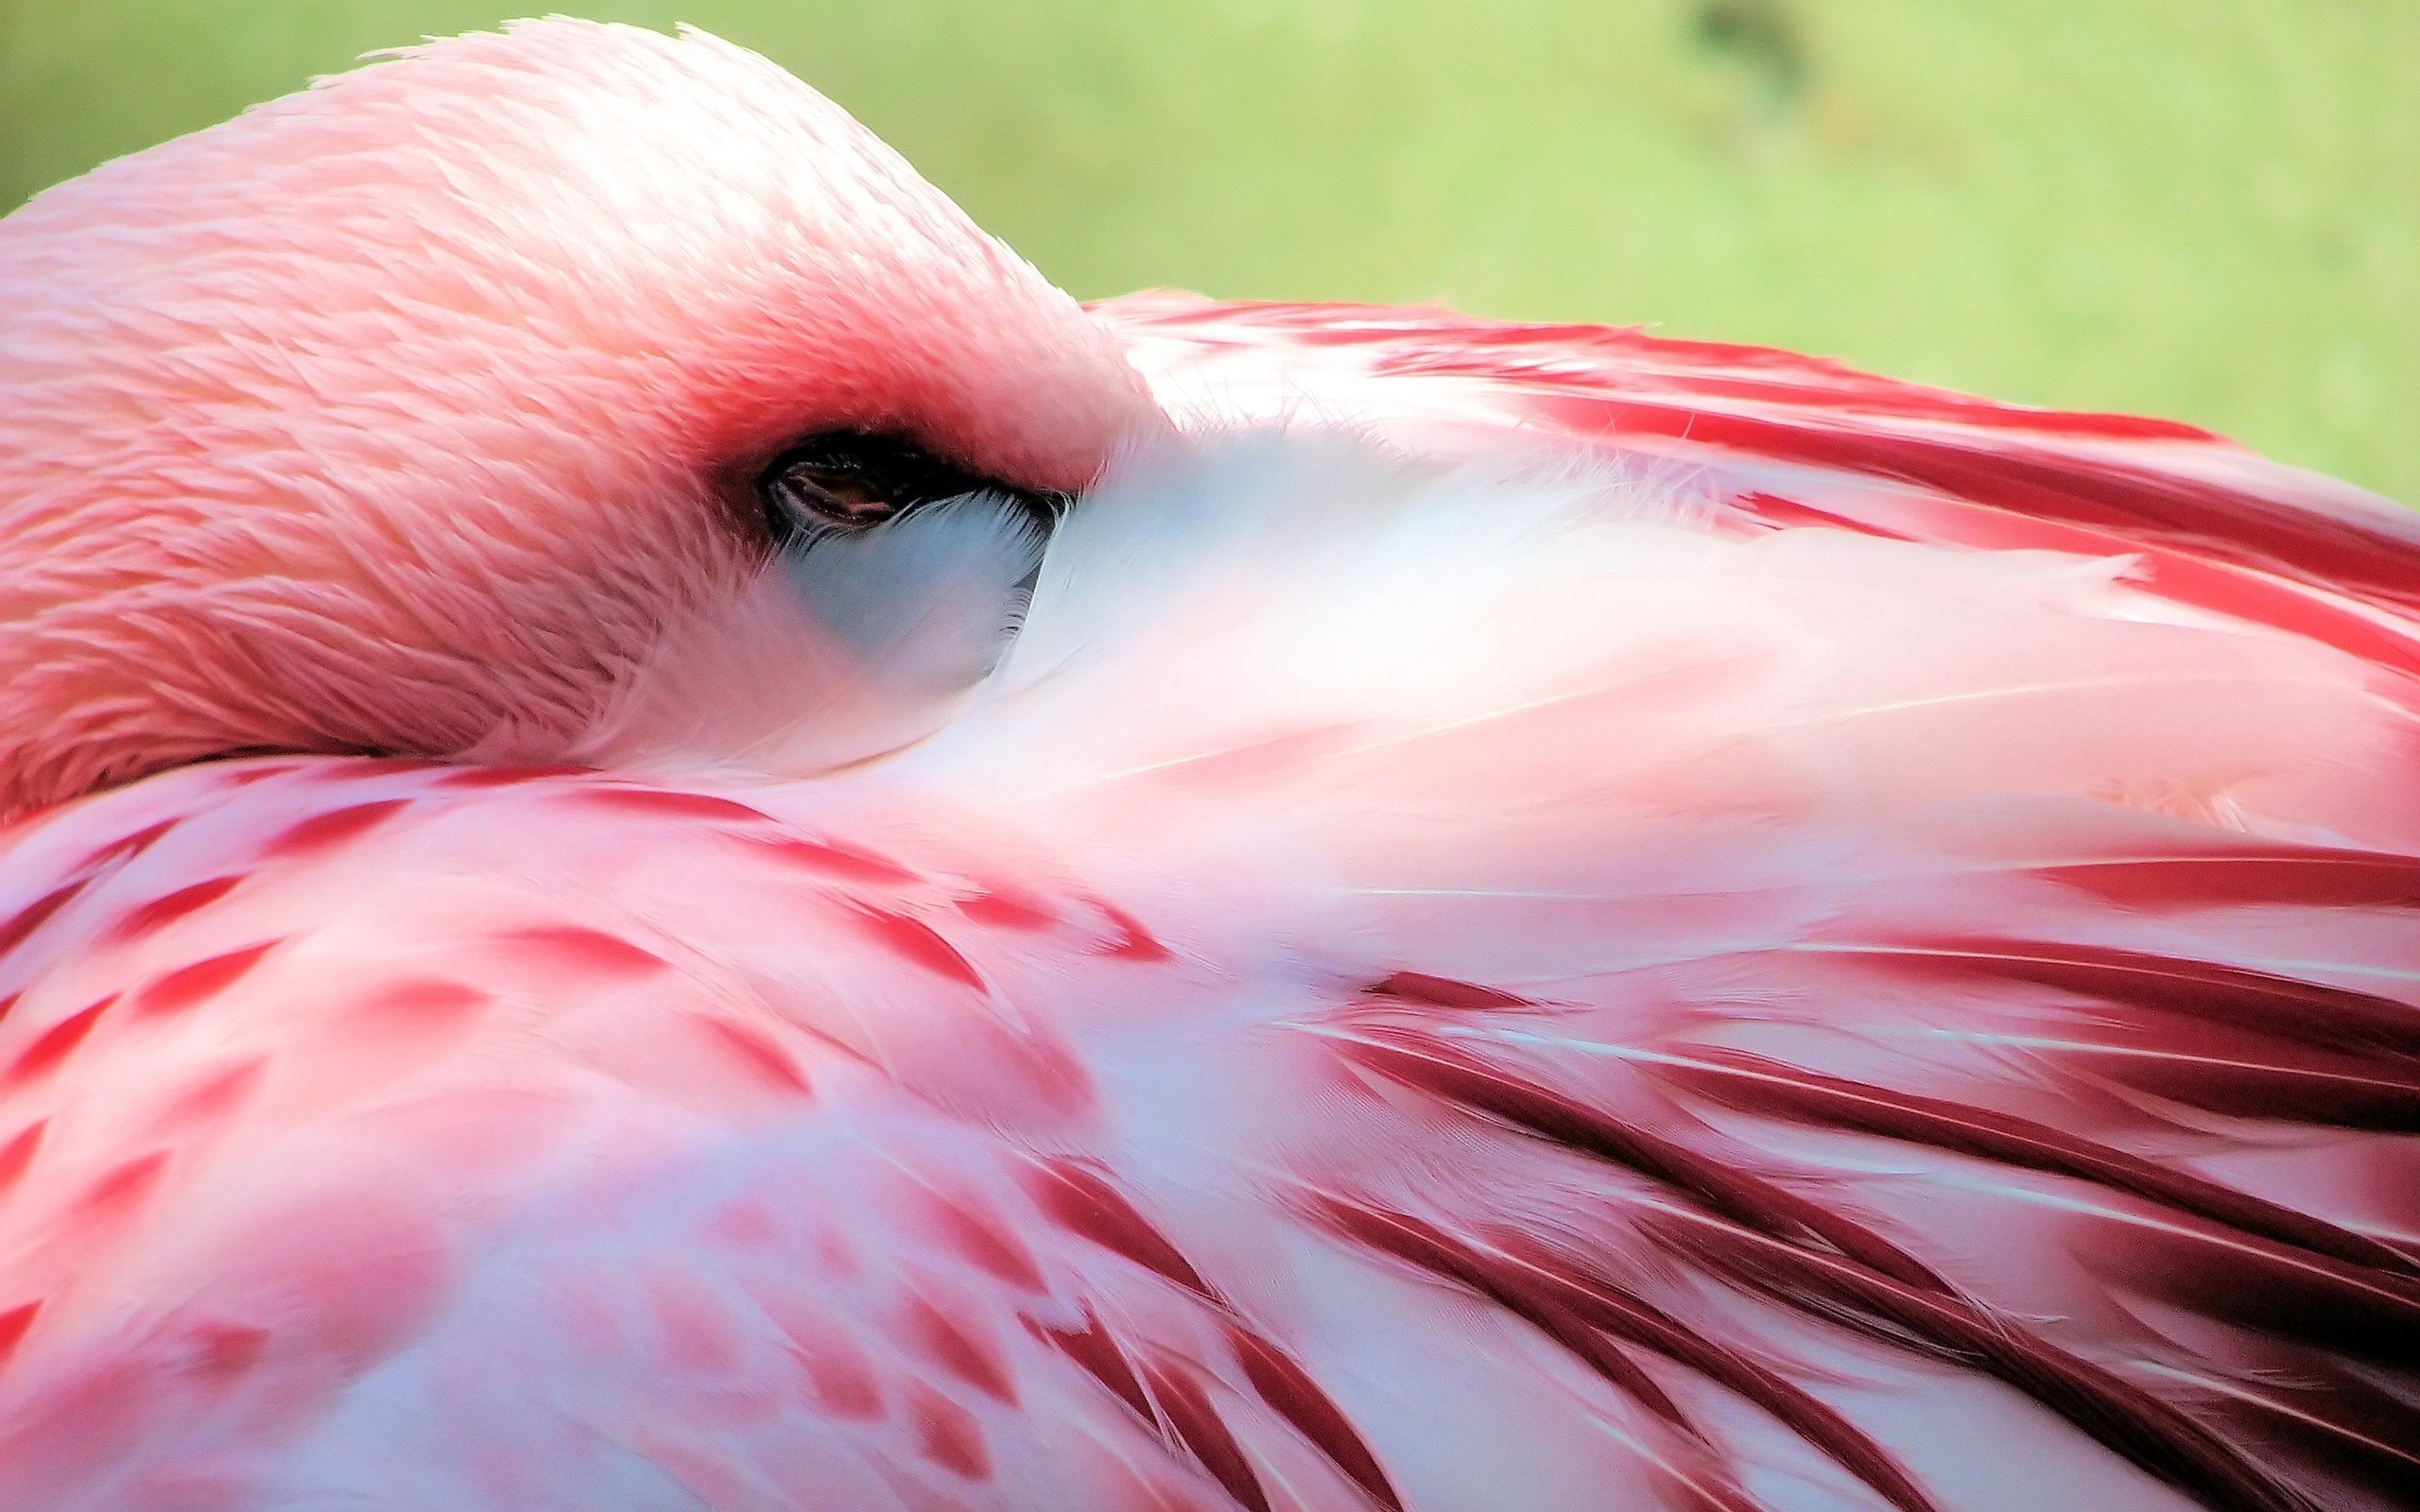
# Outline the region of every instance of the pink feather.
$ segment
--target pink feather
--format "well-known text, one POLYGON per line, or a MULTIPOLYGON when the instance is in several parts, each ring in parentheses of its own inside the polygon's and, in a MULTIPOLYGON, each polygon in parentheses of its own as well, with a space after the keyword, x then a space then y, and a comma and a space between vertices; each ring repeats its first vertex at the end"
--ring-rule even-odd
POLYGON ((0 1504, 26 1512, 385 1508, 1476 1511, 2420 1507, 2420 524, 2383 503, 2174 424, 1997 406, 1777 352, 1414 311, 1134 298, 1080 312, 804 85, 717 41, 550 21, 422 48, 56 188, 0 229, 0 1504), (890 432, 1003 484, 1086 490, 1048 547, 963 504, 768 574, 746 483, 794 437, 890 432))

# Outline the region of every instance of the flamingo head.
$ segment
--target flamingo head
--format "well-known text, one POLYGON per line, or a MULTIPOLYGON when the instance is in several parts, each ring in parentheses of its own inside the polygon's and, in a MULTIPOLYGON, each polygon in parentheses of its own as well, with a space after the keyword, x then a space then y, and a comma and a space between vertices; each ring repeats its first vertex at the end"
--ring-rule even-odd
POLYGON ((799 530, 848 529, 923 496, 986 487, 1038 497, 1083 489, 1126 437, 1166 424, 1105 332, 843 112, 769 62, 711 38, 553 20, 424 45, 45 192, 0 227, 0 814, 215 754, 270 750, 553 760, 570 752, 667 634, 799 530))

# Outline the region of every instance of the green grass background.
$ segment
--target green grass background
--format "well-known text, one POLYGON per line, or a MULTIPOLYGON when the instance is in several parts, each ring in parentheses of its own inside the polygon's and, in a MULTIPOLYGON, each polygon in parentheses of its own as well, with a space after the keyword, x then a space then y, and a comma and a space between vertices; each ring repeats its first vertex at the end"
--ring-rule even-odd
MULTIPOLYGON (((1818 351, 1897 374, 2034 403, 2160 413, 2211 425, 2272 453, 2420 503, 2420 0, 589 0, 588 13, 660 26, 688 19, 769 53, 850 107, 1058 280, 1084 297, 1163 284, 1225 295, 1443 301, 1481 314, 1610 321, 1818 351)), ((209 122, 372 49, 499 20, 493 0, 0 0, 0 205, 112 155, 209 122)))

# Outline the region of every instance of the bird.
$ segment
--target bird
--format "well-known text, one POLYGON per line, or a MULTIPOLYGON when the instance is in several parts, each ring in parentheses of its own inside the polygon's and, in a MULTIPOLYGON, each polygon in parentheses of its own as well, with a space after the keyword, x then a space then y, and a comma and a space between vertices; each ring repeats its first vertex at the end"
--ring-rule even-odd
POLYGON ((414 46, 43 192, 0 222, 0 1496, 10 1512, 1579 1512, 2420 1507, 2420 524, 2386 501, 2173 422, 2006 406, 1776 351, 1404 308, 1136 296, 1079 306, 804 82, 713 36, 552 19, 414 46))

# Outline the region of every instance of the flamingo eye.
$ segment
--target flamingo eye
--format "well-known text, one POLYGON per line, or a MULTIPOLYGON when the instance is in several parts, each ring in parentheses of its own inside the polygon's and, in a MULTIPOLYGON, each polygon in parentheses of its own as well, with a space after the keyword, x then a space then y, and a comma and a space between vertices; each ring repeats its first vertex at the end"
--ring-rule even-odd
POLYGON ((1065 504, 1062 497, 1013 489, 967 472, 939 459, 909 441, 888 436, 839 433, 813 437, 782 453, 759 476, 755 490, 776 546, 804 547, 825 536, 857 534, 930 503, 979 492, 1000 492, 1025 503, 1047 523, 1065 504))

